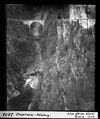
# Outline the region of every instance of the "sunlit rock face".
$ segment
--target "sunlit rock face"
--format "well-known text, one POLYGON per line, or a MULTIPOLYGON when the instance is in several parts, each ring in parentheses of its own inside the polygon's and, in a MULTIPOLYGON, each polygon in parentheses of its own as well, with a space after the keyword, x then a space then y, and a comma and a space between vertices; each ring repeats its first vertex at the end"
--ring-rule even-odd
MULTIPOLYGON (((70 11, 70 21, 75 21, 79 20, 80 25, 85 29, 89 28, 93 26, 94 26, 95 22, 95 18, 93 19, 92 17, 92 19, 87 17, 90 15, 86 14, 85 9, 84 7, 87 5, 80 6, 82 5, 77 5, 73 6, 72 4, 70 11)), ((93 6, 92 7, 93 10, 93 7, 96 7, 91 5, 89 7, 93 6)), ((88 10, 89 12, 89 9, 88 10)))
MULTIPOLYGON (((11 69, 12 65, 8 63, 8 67, 10 67, 11 76, 8 74, 8 79, 12 81, 11 85, 13 90, 11 94, 9 90, 9 94, 14 95, 15 99, 21 99, 18 102, 18 108, 11 110, 16 110, 20 109, 21 104, 21 110, 61 110, 94 110, 94 97, 95 67, 95 30, 94 26, 95 22, 94 18, 88 16, 85 10, 85 6, 79 5, 72 5, 64 8, 62 6, 61 9, 55 7, 55 9, 50 9, 46 10, 42 17, 42 12, 38 14, 36 13, 36 18, 29 20, 31 21, 38 20, 44 20, 43 32, 40 28, 41 35, 37 37, 32 34, 35 29, 35 25, 31 26, 32 22, 30 24, 26 24, 29 22, 22 22, 21 27, 16 28, 26 28, 27 30, 20 31, 17 37, 12 36, 17 32, 11 32, 10 37, 8 34, 10 41, 14 37, 15 43, 16 48, 10 44, 9 49, 13 51, 9 51, 9 54, 13 54, 10 59, 14 67, 11 69), (20 93, 19 96, 15 95, 14 91, 20 89, 20 93), (58 13, 62 13, 60 18, 58 20, 56 12, 58 9, 58 13), (63 17, 63 14, 65 10, 69 11, 69 17, 65 13, 63 17), (21 41, 21 43, 25 42, 25 47, 21 47, 24 45, 16 45, 21 44, 17 41, 21 41), (11 60, 11 58, 13 59, 15 58, 16 60, 11 60), (20 34, 20 32, 23 33, 24 34, 20 34), (25 105, 23 106, 24 101, 25 105), (86 22, 84 23, 84 19, 86 22), (30 25, 30 29, 28 29, 30 25), (16 38, 19 40, 15 40, 16 38), (26 57, 27 54, 27 59, 26 57)), ((13 27, 9 27, 9 29, 17 29, 13 27)), ((28 21, 25 18, 24 21, 28 21)))
POLYGON ((30 87, 34 89, 37 89, 38 85, 39 82, 38 77, 33 76, 35 77, 29 76, 29 79, 26 80, 25 86, 29 84, 30 87))

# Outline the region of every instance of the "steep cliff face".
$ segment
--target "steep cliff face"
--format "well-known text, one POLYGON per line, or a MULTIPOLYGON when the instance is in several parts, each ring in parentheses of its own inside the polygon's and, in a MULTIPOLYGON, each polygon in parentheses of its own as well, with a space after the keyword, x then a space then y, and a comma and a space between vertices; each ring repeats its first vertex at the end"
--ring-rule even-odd
MULTIPOLYGON (((81 12, 77 13, 75 12, 77 19, 74 15, 74 20, 71 14, 70 17, 65 19, 65 16, 60 19, 55 18, 56 15, 52 13, 52 17, 47 15, 46 13, 44 21, 43 31, 41 31, 41 35, 35 36, 27 31, 31 29, 23 30, 18 32, 16 27, 11 24, 8 30, 8 52, 8 78, 8 84, 12 86, 10 91, 10 86, 8 86, 8 97, 15 97, 10 100, 8 104, 11 105, 8 110, 94 110, 94 88, 95 76, 94 78, 95 72, 95 34, 94 25, 89 27, 84 27, 80 23, 80 19, 77 15, 82 14, 82 9, 85 14, 85 8, 78 7, 81 8, 81 12), (18 98, 18 106, 16 103, 16 108, 14 108, 14 103, 18 98), (12 95, 17 91, 20 93, 16 96, 12 95), (46 17, 47 17, 48 22, 46 21, 46 17), (14 29, 15 31, 11 30, 14 29)), ((21 28, 25 28, 25 24, 21 24, 21 28)), ((76 8, 76 12, 78 9, 75 5, 74 12, 76 8)), ((40 15, 39 17, 40 21, 40 15)))

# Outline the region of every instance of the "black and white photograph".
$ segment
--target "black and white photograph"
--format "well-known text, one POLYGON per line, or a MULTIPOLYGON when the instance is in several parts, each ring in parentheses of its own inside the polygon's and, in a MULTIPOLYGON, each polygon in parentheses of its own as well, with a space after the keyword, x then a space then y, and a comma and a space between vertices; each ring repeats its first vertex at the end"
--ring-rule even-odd
POLYGON ((65 112, 72 111, 95 111, 95 36, 96 14, 96 5, 78 4, 49 5, 44 4, 40 5, 36 4, 6 4, 6 55, 7 69, 6 73, 7 77, 6 81, 7 85, 7 92, 6 107, 7 107, 6 111, 67 111, 65 112))

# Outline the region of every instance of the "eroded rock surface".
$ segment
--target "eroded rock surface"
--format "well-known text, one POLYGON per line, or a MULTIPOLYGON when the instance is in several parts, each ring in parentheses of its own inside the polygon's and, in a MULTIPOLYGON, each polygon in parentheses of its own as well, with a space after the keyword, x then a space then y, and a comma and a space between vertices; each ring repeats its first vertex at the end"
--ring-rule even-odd
MULTIPOLYGON (((45 31, 41 31, 41 35, 36 37, 29 33, 32 33, 28 31, 27 24, 25 27, 23 23, 19 24, 20 21, 13 21, 11 20, 8 24, 7 38, 8 45, 7 43, 8 48, 7 53, 8 57, 7 63, 8 77, 8 98, 12 98, 8 102, 8 110, 94 110, 94 96, 95 68, 95 30, 94 25, 91 27, 83 27, 80 23, 80 18, 78 17, 74 20, 70 18, 55 19, 55 14, 52 13, 52 17, 45 15, 44 30, 45 31), (19 91, 18 95, 14 95, 16 91, 19 91), (15 103, 18 99, 18 104, 15 105, 15 103), (21 28, 23 30, 17 30, 21 28), (47 17, 47 22, 46 20, 47 17)), ((83 11, 86 16, 85 12, 85 8, 83 8, 83 11)), ((75 6, 75 9, 78 9, 77 6, 75 6)), ((88 19, 92 19, 87 17, 86 17, 88 19)), ((38 18, 40 19, 40 15, 38 18)), ((81 11, 82 13, 82 8, 81 11)))

